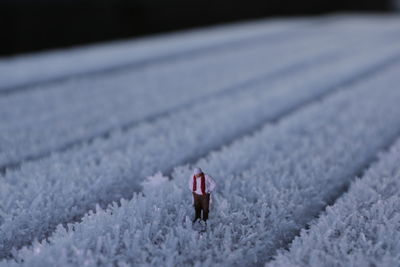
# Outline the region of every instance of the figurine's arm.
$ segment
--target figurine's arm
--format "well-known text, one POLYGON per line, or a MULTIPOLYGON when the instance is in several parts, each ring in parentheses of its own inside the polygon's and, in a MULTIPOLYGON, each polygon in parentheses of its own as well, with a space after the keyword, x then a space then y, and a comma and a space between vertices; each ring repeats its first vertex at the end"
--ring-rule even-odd
POLYGON ((208 175, 208 190, 207 188, 208 193, 210 193, 214 191, 216 187, 216 183, 212 177, 208 175))
POLYGON ((189 184, 189 190, 192 191, 193 191, 193 178, 194 177, 190 176, 188 186, 189 184))

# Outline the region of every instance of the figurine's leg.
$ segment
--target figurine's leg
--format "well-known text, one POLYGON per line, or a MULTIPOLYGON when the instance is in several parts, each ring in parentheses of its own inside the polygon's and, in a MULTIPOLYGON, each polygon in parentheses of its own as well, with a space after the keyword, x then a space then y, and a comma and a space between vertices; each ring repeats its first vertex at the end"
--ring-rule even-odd
POLYGON ((201 212, 202 204, 200 199, 198 195, 194 193, 193 194, 194 200, 195 216, 195 217, 193 221, 194 223, 197 219, 201 219, 201 212))
POLYGON ((203 220, 206 221, 207 221, 208 218, 209 208, 210 194, 206 194, 206 196, 202 196, 203 198, 203 206, 202 204, 203 208, 203 220))

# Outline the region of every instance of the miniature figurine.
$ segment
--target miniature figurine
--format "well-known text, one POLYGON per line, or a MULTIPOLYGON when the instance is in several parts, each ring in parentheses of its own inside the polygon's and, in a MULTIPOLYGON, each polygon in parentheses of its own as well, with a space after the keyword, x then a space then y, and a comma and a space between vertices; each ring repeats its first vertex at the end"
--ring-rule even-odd
POLYGON ((189 187, 193 194, 193 204, 195 211, 195 217, 192 222, 195 223, 197 219, 201 219, 201 211, 203 211, 202 218, 205 223, 208 218, 210 204, 211 202, 211 192, 213 192, 216 187, 216 184, 213 178, 207 174, 203 173, 203 171, 199 168, 195 168, 193 174, 189 180, 189 187))

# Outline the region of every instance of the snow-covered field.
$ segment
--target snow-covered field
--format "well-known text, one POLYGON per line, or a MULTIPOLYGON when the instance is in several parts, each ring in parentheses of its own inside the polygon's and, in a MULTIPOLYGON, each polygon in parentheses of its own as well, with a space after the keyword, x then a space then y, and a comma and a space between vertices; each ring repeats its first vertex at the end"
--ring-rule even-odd
POLYGON ((381 156, 379 161, 371 167, 361 179, 357 179, 346 194, 332 206, 328 208, 326 213, 314 223, 308 231, 302 231, 301 236, 295 239, 288 253, 282 251, 274 262, 267 266, 321 266, 325 265, 332 266, 398 266, 400 262, 400 189, 400 139, 391 149, 389 153, 381 156))
POLYGON ((397 241, 400 229, 398 168, 400 124, 400 17, 371 15, 334 15, 325 17, 251 22, 137 40, 130 40, 0 59, 0 266, 94 266, 99 265, 214 266, 340 266, 397 265, 400 248, 397 241), (187 188, 187 180, 193 166, 200 166, 217 180, 218 189, 214 194, 207 232, 200 233, 192 229, 191 193, 187 188), (378 155, 392 148, 390 153, 378 159, 378 155))

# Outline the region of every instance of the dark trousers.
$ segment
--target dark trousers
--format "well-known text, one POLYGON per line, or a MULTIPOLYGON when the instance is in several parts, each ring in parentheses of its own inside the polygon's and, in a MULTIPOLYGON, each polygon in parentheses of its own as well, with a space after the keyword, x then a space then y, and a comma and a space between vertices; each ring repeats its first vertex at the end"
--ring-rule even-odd
POLYGON ((195 213, 195 217, 194 221, 198 220, 196 219, 201 219, 201 211, 203 211, 203 219, 205 222, 208 218, 209 208, 210 194, 203 195, 199 195, 193 192, 194 203, 195 213))

